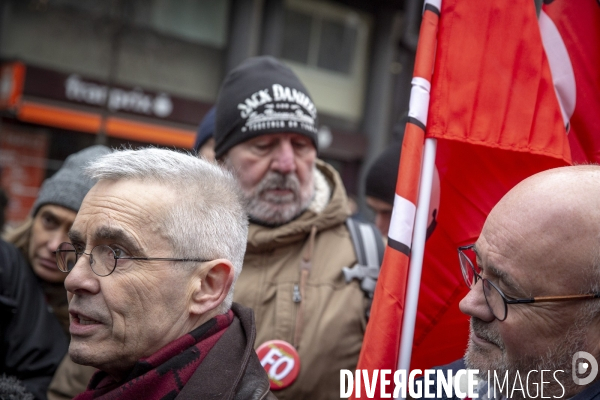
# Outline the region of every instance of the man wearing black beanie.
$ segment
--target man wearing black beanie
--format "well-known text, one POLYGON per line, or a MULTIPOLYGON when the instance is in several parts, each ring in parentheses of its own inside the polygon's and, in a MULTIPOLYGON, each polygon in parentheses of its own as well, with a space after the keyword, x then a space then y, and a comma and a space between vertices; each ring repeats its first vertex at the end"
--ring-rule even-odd
POLYGON ((291 132, 306 136, 317 148, 317 111, 306 89, 291 69, 271 57, 256 57, 248 60, 227 75, 221 87, 217 102, 216 129, 215 157, 219 158, 236 145, 255 137, 269 133, 291 132))
POLYGON ((254 310, 256 314, 258 354, 264 367, 271 376, 271 388, 279 399, 329 399, 339 397, 340 369, 354 369, 357 363, 366 324, 365 310, 368 302, 357 281, 346 283, 341 268, 357 264, 351 238, 345 223, 349 215, 348 200, 339 175, 331 166, 317 159, 317 110, 307 90, 290 68, 271 57, 257 57, 248 60, 227 75, 222 85, 216 105, 215 151, 217 159, 236 174, 246 201, 250 222, 246 256, 243 269, 236 285, 234 300, 254 310))

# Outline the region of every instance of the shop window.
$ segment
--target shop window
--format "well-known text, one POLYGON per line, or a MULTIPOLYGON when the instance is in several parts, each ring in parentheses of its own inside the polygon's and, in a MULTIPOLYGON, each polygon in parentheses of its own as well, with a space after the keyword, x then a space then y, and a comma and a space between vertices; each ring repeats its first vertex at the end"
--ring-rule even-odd
POLYGON ((282 57, 289 60, 305 64, 308 64, 309 54, 309 48, 311 32, 312 20, 311 16, 306 14, 290 10, 285 10, 284 27, 282 46, 282 57))
POLYGON ((317 65, 322 68, 344 73, 348 73, 353 62, 354 49, 356 45, 357 33, 356 27, 349 24, 331 20, 322 20, 317 65))
POLYGON ((136 24, 148 27, 161 33, 188 41, 207 45, 218 48, 226 47, 230 0, 179 0, 175 1, 169 0, 135 0, 135 11, 134 20, 136 24))
POLYGON ((282 58, 309 66, 344 74, 351 74, 356 62, 356 52, 358 44, 359 31, 366 28, 366 24, 352 10, 345 11, 337 9, 333 11, 327 6, 323 7, 321 3, 316 3, 307 10, 305 3, 298 7, 296 2, 287 2, 284 18, 284 24, 283 39, 281 43, 281 54, 282 58))

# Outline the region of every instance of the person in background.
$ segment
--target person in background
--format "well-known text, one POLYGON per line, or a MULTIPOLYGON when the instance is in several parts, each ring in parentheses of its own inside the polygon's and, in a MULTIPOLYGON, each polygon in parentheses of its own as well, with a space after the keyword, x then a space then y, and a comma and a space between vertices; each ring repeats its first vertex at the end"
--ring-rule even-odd
MULTIPOLYGON (((375 223, 386 240, 392 221, 392 217, 395 198, 395 194, 402 148, 402 142, 404 135, 404 129, 405 117, 401 121, 394 130, 394 136, 396 139, 391 143, 387 149, 382 152, 368 170, 365 182, 365 187, 366 203, 375 212, 375 223)), ((437 225, 437 216, 440 203, 440 178, 436 167, 434 171, 429 209, 426 238, 428 239, 433 233, 437 225)))
POLYGON ((199 126, 193 148, 198 156, 202 157, 206 160, 211 162, 215 160, 214 146, 215 146, 214 134, 215 124, 215 116, 216 110, 214 106, 213 106, 204 117, 199 126))
POLYGON ((375 224, 386 238, 389 230, 393 207, 400 157, 402 143, 396 140, 380 155, 370 167, 367 173, 365 188, 366 201, 368 206, 375 212, 375 224))
POLYGON ((69 233, 69 240, 57 247, 57 262, 62 271, 68 272, 65 282, 69 300, 71 342, 68 353, 75 362, 96 367, 101 370, 93 376, 86 391, 76 397, 81 400, 90 399, 270 399, 269 382, 253 348, 255 333, 253 311, 232 303, 234 284, 241 270, 245 251, 248 224, 239 187, 231 174, 215 164, 190 155, 162 149, 150 149, 116 151, 99 159, 86 170, 98 182, 86 196, 69 233))
MULTIPOLYGON (((19 248, 37 278, 37 282, 43 291, 46 299, 67 337, 69 337, 69 320, 67 294, 64 286, 65 274, 57 268, 54 252, 60 243, 68 240, 67 234, 86 194, 95 182, 83 174, 84 167, 90 162, 105 154, 110 153, 110 149, 104 146, 96 145, 82 150, 69 156, 59 171, 44 181, 32 209, 31 216, 24 224, 7 234, 7 240, 19 248)), ((74 365, 68 356, 63 352, 64 358, 58 370, 74 370, 83 375, 79 380, 87 382, 96 369, 89 367, 80 368, 74 365)), ((85 389, 85 383, 78 385, 76 380, 69 379, 70 384, 58 389, 66 396, 58 398, 71 398, 85 389)), ((53 395, 49 393, 51 400, 53 395)))
POLYGON ((41 289, 33 272, 19 251, 12 245, 0 239, 0 374, 6 374, 6 379, 0 379, 0 399, 23 398, 10 396, 24 395, 26 390, 32 399, 46 400, 46 391, 56 369, 67 350, 68 341, 57 320, 48 307, 41 289), (20 384, 25 387, 19 390, 20 384))
POLYGON ((90 162, 102 155, 109 153, 110 149, 104 146, 96 145, 82 150, 67 157, 62 167, 51 177, 44 181, 32 208, 31 217, 23 224, 6 235, 6 240, 14 245, 22 252, 36 276, 45 294, 47 301, 67 334, 69 324, 68 307, 65 288, 63 284, 65 276, 57 267, 54 252, 60 243, 66 240, 68 232, 84 197, 95 182, 83 174, 83 168, 90 162))
POLYGON ((348 201, 340 176, 331 166, 317 159, 317 111, 305 87, 291 69, 272 57, 265 56, 248 59, 228 74, 221 87, 216 106, 215 153, 218 160, 234 173, 241 185, 250 222, 246 257, 234 296, 236 302, 255 309, 257 324, 257 343, 262 362, 271 372, 275 395, 281 399, 329 399, 339 397, 339 370, 356 368, 366 325, 367 298, 356 279, 346 283, 342 270, 357 263, 352 240, 345 223, 349 216, 348 201))

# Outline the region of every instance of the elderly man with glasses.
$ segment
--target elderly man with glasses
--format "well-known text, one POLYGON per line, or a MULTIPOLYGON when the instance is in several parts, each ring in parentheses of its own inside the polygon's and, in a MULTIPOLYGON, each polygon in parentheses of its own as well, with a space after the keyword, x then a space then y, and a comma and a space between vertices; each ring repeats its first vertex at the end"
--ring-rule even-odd
POLYGON ((476 244, 458 248, 462 274, 470 290, 460 303, 460 310, 471 317, 469 344, 464 359, 441 368, 453 370, 464 368, 478 369, 481 378, 479 399, 559 398, 579 400, 600 398, 600 385, 597 362, 600 352, 600 227, 600 166, 588 165, 553 169, 530 177, 511 190, 491 211, 476 244), (500 378, 494 382, 494 375, 500 378))
POLYGON ((102 157, 88 168, 89 175, 98 181, 85 198, 69 233, 70 242, 61 244, 56 251, 58 268, 68 273, 64 284, 68 291, 71 341, 68 353, 76 363, 97 367, 100 371, 93 376, 86 391, 78 399, 131 399, 270 398, 269 382, 253 349, 255 330, 252 311, 232 303, 234 283, 241 270, 246 245, 247 223, 238 187, 232 175, 216 166, 192 156, 161 149, 119 150, 102 157))

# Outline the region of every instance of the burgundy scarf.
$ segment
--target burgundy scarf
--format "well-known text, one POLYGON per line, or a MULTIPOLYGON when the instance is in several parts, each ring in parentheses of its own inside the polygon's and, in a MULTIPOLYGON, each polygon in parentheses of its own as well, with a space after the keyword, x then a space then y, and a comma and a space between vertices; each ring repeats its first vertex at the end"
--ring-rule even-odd
POLYGON ((210 350, 224 333, 233 320, 233 313, 231 309, 227 314, 219 315, 182 337, 168 344, 151 356, 141 359, 136 363, 126 379, 118 383, 102 370, 94 374, 86 390, 74 399, 79 400, 92 400, 137 399, 160 400, 174 399, 183 388, 210 350))

